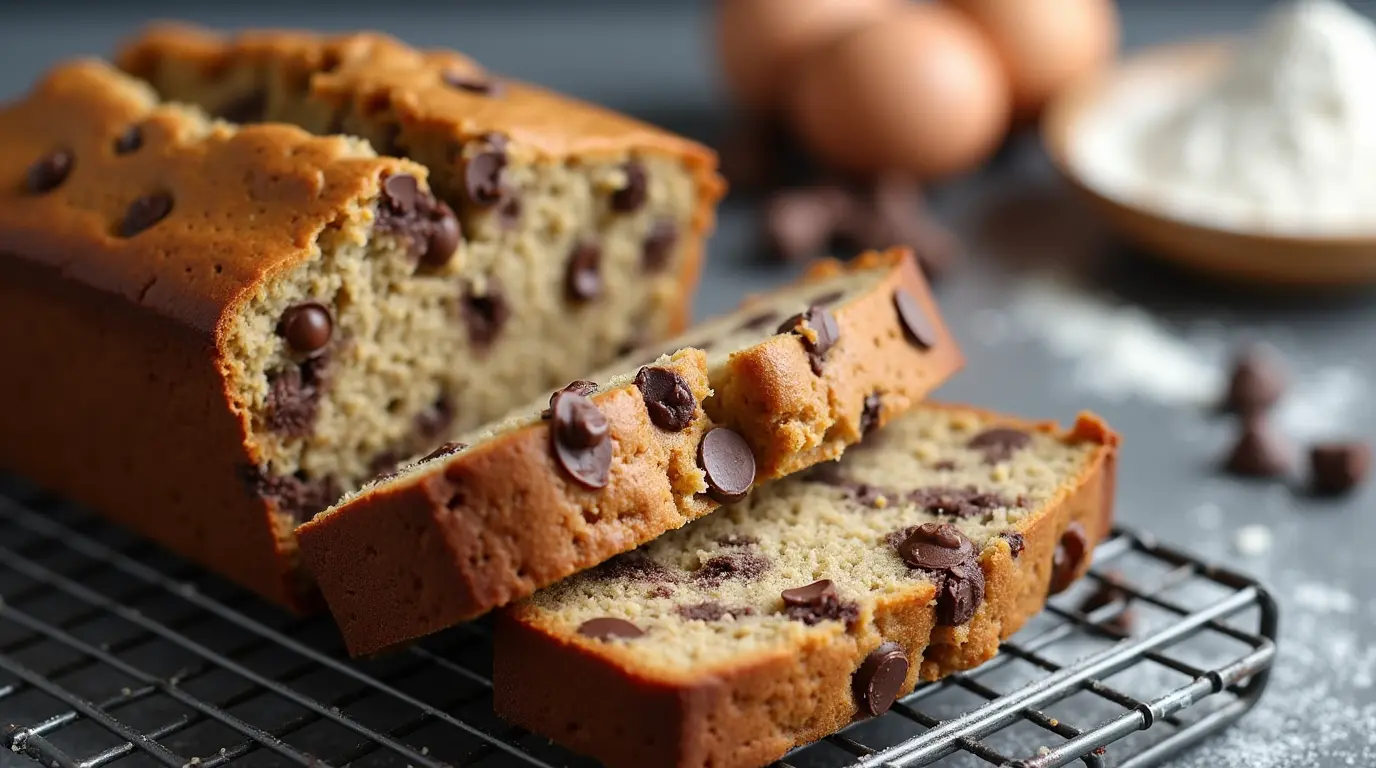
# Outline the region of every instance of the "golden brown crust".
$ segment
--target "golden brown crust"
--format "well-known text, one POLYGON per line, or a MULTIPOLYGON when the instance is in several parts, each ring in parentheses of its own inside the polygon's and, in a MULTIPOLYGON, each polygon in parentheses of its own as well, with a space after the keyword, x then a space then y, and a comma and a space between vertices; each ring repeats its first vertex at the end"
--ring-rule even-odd
POLYGON ((915 405, 964 365, 964 357, 941 316, 931 292, 909 248, 894 248, 881 252, 867 252, 846 265, 829 259, 817 262, 802 279, 807 282, 820 282, 849 272, 888 269, 890 273, 865 296, 833 311, 841 332, 837 343, 827 354, 821 377, 815 374, 803 343, 797 336, 783 335, 732 355, 723 375, 713 382, 717 393, 709 407, 714 417, 747 437, 755 454, 759 478, 779 478, 837 456, 862 437, 862 415, 867 397, 878 393, 882 406, 873 425, 876 429, 915 405), (895 306, 895 293, 905 291, 917 301, 930 325, 929 347, 918 346, 908 337, 895 306))
MULTIPOLYGON (((936 627, 932 587, 878 603, 871 621, 860 621, 856 635, 836 623, 833 633, 808 632, 799 643, 696 674, 665 676, 618 658, 618 646, 545 629, 519 607, 500 613, 494 644, 494 706, 504 718, 617 768, 653 765, 668 768, 753 768, 781 757, 789 748, 816 740, 845 726, 857 716, 851 677, 867 654, 884 642, 897 642, 913 661, 902 691, 910 691, 920 679, 933 679, 983 663, 994 654, 1000 641, 1014 632, 1045 603, 1053 555, 1063 530, 1077 520, 1096 542, 1107 532, 1112 520, 1112 492, 1118 439, 1098 418, 1083 414, 1069 432, 1059 433, 1053 425, 999 418, 1006 424, 1062 434, 1066 440, 1088 442, 1099 446, 1079 477, 1046 505, 1044 513, 1019 526, 1027 546, 1015 559, 1006 541, 995 538, 980 555, 986 582, 985 599, 970 622, 958 628, 936 627)), ((1082 575, 1090 560, 1087 553, 1076 573, 1082 575)))
POLYGON ((297 529, 301 551, 343 633, 351 654, 372 653, 479 615, 650 540, 714 509, 716 504, 700 494, 706 487, 696 463, 696 448, 711 424, 700 404, 710 393, 702 351, 686 350, 660 366, 678 372, 688 382, 699 404, 693 424, 680 432, 669 432, 652 424, 640 391, 632 382, 592 396, 608 420, 613 447, 610 483, 601 490, 589 490, 571 481, 551 455, 548 422, 539 422, 488 438, 470 450, 366 491, 343 507, 324 513, 297 529))
POLYGON ((54 69, 23 98, 0 109, 0 344, 12 373, 0 378, 0 399, 23 406, 3 409, 0 430, 6 437, 0 456, 4 466, 89 505, 278 602, 297 605, 302 596, 292 543, 272 503, 248 493, 242 471, 259 463, 248 441, 248 416, 227 389, 225 333, 234 316, 266 280, 316 256, 316 238, 329 227, 359 234, 369 223, 381 179, 393 173, 408 173, 425 182, 426 169, 403 160, 377 157, 362 144, 342 138, 320 138, 287 126, 234 127, 207 121, 193 110, 159 103, 149 89, 97 61, 78 61, 54 69), (169 192, 174 205, 167 217, 133 236, 119 237, 115 229, 136 197, 169 192), (59 148, 72 153, 71 172, 52 190, 37 194, 25 187, 31 165, 59 148), (139 126, 143 144, 134 152, 116 153, 115 142, 132 126, 139 126))

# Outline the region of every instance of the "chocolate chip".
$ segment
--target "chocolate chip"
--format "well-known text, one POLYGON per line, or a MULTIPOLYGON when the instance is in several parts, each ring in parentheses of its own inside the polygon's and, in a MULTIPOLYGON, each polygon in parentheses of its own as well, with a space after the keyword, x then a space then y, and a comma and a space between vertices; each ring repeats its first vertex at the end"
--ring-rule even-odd
POLYGON ((621 580, 657 583, 675 583, 681 580, 681 573, 662 564, 640 551, 633 551, 616 556, 597 567, 593 574, 594 578, 601 580, 621 580))
POLYGON ((783 612, 788 618, 812 626, 825 621, 841 621, 850 626, 858 619, 859 609, 857 603, 841 600, 833 582, 827 578, 805 586, 783 590, 780 595, 785 607, 783 612))
POLYGON ((1068 588, 1074 581, 1081 565, 1089 551, 1089 538, 1083 526, 1077 521, 1071 521, 1062 534, 1057 544, 1053 557, 1051 578, 1049 588, 1049 595, 1058 594, 1068 588))
POLYGON ((266 92, 260 91, 254 91, 234 98, 222 105, 214 112, 215 116, 227 122, 244 124, 263 121, 266 112, 267 100, 266 92))
POLYGON ((809 606, 816 605, 827 599, 834 599, 837 595, 834 583, 828 579, 823 579, 801 587, 786 589, 781 592, 781 598, 786 606, 809 606))
POLYGON ((642 394, 651 422, 661 429, 673 432, 681 431, 691 424, 697 409, 697 401, 688 382, 678 372, 656 367, 645 367, 640 369, 635 379, 635 384, 642 394))
POLYGON ((330 476, 322 478, 310 478, 302 472, 283 476, 274 475, 265 469, 246 465, 241 470, 241 476, 248 491, 253 497, 267 501, 277 508, 278 512, 289 515, 296 522, 304 522, 335 503, 342 496, 342 490, 336 480, 330 476))
POLYGON ((503 90, 500 83, 488 77, 452 71, 446 71, 441 76, 444 83, 451 87, 471 93, 486 96, 500 96, 503 90))
POLYGON ((936 343, 936 335, 934 327, 925 311, 916 299, 906 289, 897 288, 893 296, 894 304, 908 340, 919 348, 925 350, 930 349, 936 343))
POLYGON ((773 311, 766 311, 755 315, 747 320, 740 326, 739 331, 758 331, 778 321, 778 313, 773 311))
POLYGON ((1242 433, 1224 461, 1224 470, 1236 476, 1252 478, 1269 478, 1284 475, 1290 468, 1289 448, 1263 419, 1255 417, 1243 420, 1242 433))
POLYGON ((266 425, 271 432, 290 437, 300 437, 309 434, 314 425, 318 413, 327 357, 321 356, 306 361, 298 365, 292 365, 269 375, 269 386, 265 404, 266 425))
POLYGON ((584 242, 577 245, 569 257, 566 272, 565 286, 567 295, 570 301, 585 302, 597 297, 602 292, 602 279, 600 270, 601 248, 597 244, 584 242))
POLYGON ((753 485, 756 470, 755 461, 749 445, 737 432, 719 427, 708 431, 698 446, 697 457, 699 465, 704 469, 708 488, 707 495, 723 504, 729 504, 742 500, 753 485))
POLYGON ((866 396, 864 402, 859 424, 862 435, 867 435, 878 425, 882 411, 882 402, 878 392, 866 396))
POLYGON ((678 238, 678 229, 676 223, 670 220, 658 220, 651 227, 642 244, 642 266, 648 272, 657 272, 663 270, 670 262, 674 247, 678 238))
POLYGON ((1022 533, 1015 531, 1005 531, 998 534, 1009 544, 1010 553, 1013 558, 1019 557, 1025 548, 1025 539, 1022 533))
POLYGON ((444 266, 452 259, 462 237, 462 229, 456 216, 449 206, 421 189, 416 178, 408 174, 394 174, 383 181, 376 228, 381 231, 395 233, 409 239, 409 252, 422 265, 436 269, 444 266))
POLYGON ((577 630, 579 634, 596 640, 627 639, 634 639, 642 636, 646 633, 632 622, 616 618, 604 617, 589 620, 582 623, 577 630))
POLYGON ((423 457, 420 461, 423 462, 431 461, 456 454, 468 447, 465 443, 451 441, 443 444, 430 453, 423 457))
POLYGON ((1370 471, 1372 456, 1369 444, 1357 442, 1335 442, 1312 445, 1309 452, 1310 488, 1315 494, 1323 496, 1336 496, 1346 494, 1362 483, 1370 471))
POLYGON ((25 186, 30 193, 38 194, 49 192, 63 183, 69 175, 74 165, 74 154, 68 149, 57 149, 43 156, 29 166, 26 173, 25 186))
POLYGON ((453 421, 455 414, 454 402, 448 397, 442 395, 430 406, 417 413, 413 420, 417 434, 428 443, 439 436, 447 432, 453 421))
POLYGON ((937 593, 936 617, 938 625, 947 626, 959 626, 966 623, 973 617, 984 597, 986 583, 983 572, 976 560, 970 559, 949 570, 940 581, 937 593))
POLYGON ((1247 417, 1259 416, 1279 400, 1286 388, 1285 373, 1272 354, 1259 347, 1253 347, 1248 349, 1235 360, 1223 403, 1225 410, 1247 417))
POLYGON ((714 601, 678 606, 675 611, 679 616, 687 620, 693 620, 709 622, 718 621, 724 618, 734 619, 755 614, 755 610, 749 606, 733 607, 728 607, 714 601))
POLYGON ((504 298, 500 285, 494 280, 488 280, 486 295, 475 294, 472 285, 468 288, 461 305, 461 313, 468 328, 469 341, 476 347, 485 348, 495 340, 509 318, 510 309, 504 298))
POLYGON ((277 333, 285 339, 294 352, 312 355, 320 354, 328 345, 332 337, 333 323, 331 313, 324 305, 314 302, 307 302, 290 306, 283 314, 277 328, 277 333))
POLYGON ((982 431, 967 442, 967 448, 983 452, 987 463, 996 463, 1008 460, 1016 452, 1028 446, 1031 442, 1031 437, 1027 432, 1017 429, 1005 427, 997 427, 982 431))
POLYGON ((612 442, 606 417, 588 397, 572 392, 560 392, 551 402, 552 420, 550 431, 552 451, 557 463, 572 479, 589 489, 601 489, 608 485, 612 455, 612 442))
POLYGON ((128 154, 136 151, 142 147, 144 138, 141 127, 137 125, 130 125, 115 139, 113 147, 116 154, 121 155, 128 154))
POLYGON ((974 544, 952 524, 926 523, 914 528, 897 548, 898 554, 910 567, 926 570, 937 571, 954 568, 974 556, 974 544))
POLYGON ((425 250, 420 259, 421 263, 432 268, 439 268, 445 266, 452 259, 462 238, 461 226, 456 216, 450 207, 442 201, 437 201, 434 210, 434 214, 429 220, 431 224, 425 240, 425 250))
POLYGON ((770 253, 777 259, 787 262, 803 261, 819 255, 826 249, 836 232, 842 219, 850 214, 853 199, 843 188, 831 186, 786 190, 776 193, 766 202, 763 213, 764 219, 765 237, 770 253))
POLYGON ((757 578, 769 570, 770 560, 755 552, 747 550, 736 550, 723 554, 714 556, 704 561, 698 569, 692 572, 692 579, 702 586, 715 587, 728 580, 750 581, 757 578))
POLYGON ((777 329, 777 333, 794 333, 800 336, 809 357, 810 365, 815 375, 822 375, 824 361, 827 354, 839 340, 840 330, 834 315, 824 308, 813 306, 805 312, 788 319, 777 329))
POLYGON ((137 198, 130 204, 118 228, 117 234, 121 237, 131 237, 155 225, 169 214, 173 207, 172 197, 166 193, 155 193, 137 198))
POLYGON ((626 178, 626 184, 611 195, 611 208, 618 213, 629 213, 639 210, 646 202, 648 198, 648 182, 646 173, 642 164, 634 159, 623 165, 622 169, 626 178))
POLYGON ((909 661, 906 652, 896 643, 886 642, 866 656, 853 678, 853 692, 861 712, 873 716, 879 716, 888 711, 904 686, 909 669, 909 661))
POLYGON ((951 516, 963 519, 982 515, 997 509, 1023 506, 1020 500, 1010 500, 995 492, 982 491, 973 486, 958 488, 939 486, 932 486, 911 491, 907 495, 907 500, 929 514, 951 516))
POLYGON ((488 148, 473 154, 467 161, 464 172, 465 191, 469 200, 476 205, 487 207, 501 202, 508 192, 505 182, 505 172, 508 162, 504 146, 496 146, 495 142, 487 141, 488 148))
POLYGON ((564 393, 572 393, 586 397, 592 394, 596 391, 598 386, 595 382, 584 380, 576 380, 551 394, 549 401, 550 407, 541 412, 541 418, 547 420, 552 418, 555 399, 564 393))

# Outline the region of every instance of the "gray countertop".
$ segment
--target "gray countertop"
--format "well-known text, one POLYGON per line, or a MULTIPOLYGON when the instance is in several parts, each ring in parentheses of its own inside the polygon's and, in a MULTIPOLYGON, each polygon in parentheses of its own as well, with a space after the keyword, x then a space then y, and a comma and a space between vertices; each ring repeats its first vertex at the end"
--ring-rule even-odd
MULTIPOLYGON (((1300 298, 1225 287, 1161 266, 1105 234, 1050 172, 1033 136, 1017 137, 984 171, 932 192, 940 216, 965 237, 970 254, 964 267, 940 286, 941 303, 969 358, 968 368, 941 395, 1035 417, 1066 419, 1082 408, 1097 411, 1126 436, 1121 462, 1120 521, 1264 579, 1283 602, 1283 637, 1278 670, 1267 698, 1241 725, 1177 761, 1176 766, 1279 767, 1376 765, 1376 624, 1376 560, 1370 553, 1376 528, 1371 487, 1343 502, 1319 502, 1277 485, 1244 483, 1220 477, 1213 469, 1229 438, 1229 424, 1209 416, 1206 400, 1226 368, 1228 350, 1251 338, 1269 339, 1287 355, 1294 384, 1280 420, 1296 437, 1376 437, 1376 416, 1366 400, 1376 373, 1376 295, 1369 291, 1300 298), (1234 544, 1238 526, 1263 525, 1275 536, 1271 550, 1245 557, 1234 544)), ((0 98, 16 95, 51 62, 73 54, 103 54, 150 16, 183 15, 218 26, 271 25, 385 29, 418 44, 457 46, 494 69, 601 102, 711 143, 729 119, 715 83, 708 45, 709 2, 508 2, 421 3, 392 8, 343 2, 326 12, 249 1, 198 6, 123 2, 26 5, 0 2, 0 98)), ((753 201, 732 196, 724 206, 696 307, 699 316, 730 309, 742 295, 784 280, 791 268, 767 265, 756 256, 753 201)), ((1265 6, 1260 2, 1143 2, 1124 2, 1127 43, 1132 47, 1172 38, 1240 29, 1265 6)))

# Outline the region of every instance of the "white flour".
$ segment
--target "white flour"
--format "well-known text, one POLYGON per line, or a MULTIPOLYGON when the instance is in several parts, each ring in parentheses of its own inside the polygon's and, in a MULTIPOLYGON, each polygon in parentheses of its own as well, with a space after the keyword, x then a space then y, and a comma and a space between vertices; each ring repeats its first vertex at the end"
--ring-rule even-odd
POLYGON ((1182 218, 1216 226, 1307 234, 1371 233, 1376 226, 1376 25, 1337 0, 1298 0, 1273 12, 1216 81, 1184 94, 1174 83, 1140 84, 1122 89, 1085 119, 1073 143, 1071 160, 1091 185, 1112 196, 1149 206, 1182 218))

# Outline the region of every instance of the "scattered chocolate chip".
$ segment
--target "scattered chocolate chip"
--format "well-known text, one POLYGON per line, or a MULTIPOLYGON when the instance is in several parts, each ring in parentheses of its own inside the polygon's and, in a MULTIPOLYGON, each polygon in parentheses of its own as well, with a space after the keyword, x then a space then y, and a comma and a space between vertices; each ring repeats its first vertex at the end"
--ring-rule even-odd
POLYGON ((642 243, 642 265, 645 270, 652 273, 663 270, 670 262, 674 247, 678 238, 678 229, 676 223, 671 220, 659 220, 654 222, 642 243))
POLYGON ((920 304, 906 289, 897 288, 893 296, 894 304, 908 340, 923 350, 930 349, 936 342, 935 330, 928 316, 920 304))
POLYGON ((905 684, 909 668, 908 656, 900 645, 887 641, 868 655, 853 676, 853 692, 861 712, 873 716, 882 715, 890 709, 905 684))
POLYGON ((317 355, 324 351, 331 339, 333 330, 333 322, 331 314, 325 306, 316 302, 307 302, 291 306, 283 314, 277 328, 277 333, 284 338, 293 351, 303 354, 317 355))
POLYGON ((334 477, 309 478, 302 472, 284 476, 271 475, 268 470, 252 466, 243 466, 240 472, 248 491, 253 497, 267 501, 276 507, 277 511, 290 516, 299 523, 310 519, 337 501, 342 496, 342 490, 334 477))
POLYGON ((413 420, 416 433, 428 443, 448 431, 453 421, 455 414, 455 409, 452 400, 447 396, 442 395, 433 404, 417 413, 413 420))
POLYGON ((565 281, 566 293, 570 301, 585 302, 597 297, 602 292, 602 278, 600 270, 602 253, 599 245, 585 242, 577 245, 569 256, 565 281))
POLYGON ((57 149, 43 156, 29 166, 26 173, 25 185, 28 192, 38 194, 49 192, 63 183, 69 175, 74 165, 74 154, 68 149, 57 149))
POLYGON ((780 595, 785 607, 783 613, 791 619, 812 626, 825 621, 843 621, 849 626, 858 619, 859 607, 855 602, 841 601, 833 582, 827 578, 805 586, 783 590, 780 595))
POLYGON ((722 620, 724 618, 734 619, 755 614, 755 610, 749 606, 731 607, 725 606, 718 602, 710 601, 691 605, 681 605, 676 608, 676 613, 684 619, 709 622, 722 620))
POLYGON ((740 326, 739 331, 758 331, 778 321, 779 316, 777 312, 771 311, 765 311, 749 318, 740 326))
POLYGON ((1369 445, 1359 442, 1333 442, 1312 445, 1309 451, 1310 487, 1315 494, 1323 496, 1337 496, 1347 494, 1364 481, 1371 468, 1372 454, 1369 445))
POLYGON ((884 175, 866 189, 858 190, 836 226, 835 238, 852 247, 864 250, 904 246, 911 248, 925 275, 933 281, 945 274, 958 259, 958 241, 929 214, 920 187, 911 179, 895 175, 884 175))
POLYGON ((853 199, 843 188, 831 186, 783 190, 774 194, 766 203, 764 209, 765 237, 770 253, 777 259, 787 262, 804 261, 819 255, 827 248, 843 218, 849 216, 853 199))
POLYGON ((488 280, 486 295, 479 295, 473 292, 472 285, 468 288, 461 305, 461 313, 468 328, 469 341, 477 348, 486 348, 495 340, 510 316, 510 310, 499 284, 494 280, 488 280))
POLYGON ((808 354, 811 368, 815 375, 822 376, 824 360, 827 354, 839 340, 840 330, 834 315, 822 307, 812 306, 805 312, 785 320, 775 332, 780 333, 794 333, 799 335, 808 354))
POLYGON ((227 122, 243 124, 263 121, 266 112, 267 100, 266 92, 260 91, 254 91, 234 98, 222 105, 214 112, 215 116, 227 122))
POLYGON ((968 441, 967 447, 984 453, 986 462, 991 464, 1006 461, 1016 452, 1028 446, 1031 442, 1031 437, 1027 432, 1017 429, 1005 427, 997 427, 982 431, 968 441))
POLYGON ((113 145, 114 151, 117 155, 122 155, 134 152, 141 148, 143 144, 143 133, 140 125, 130 125, 116 137, 113 145))
POLYGON ((425 462, 447 457, 457 453, 468 447, 465 443, 451 441, 443 444, 430 453, 423 457, 420 461, 425 462))
POLYGON ((447 204, 441 201, 436 201, 433 216, 429 219, 431 226, 426 234, 424 250, 420 260, 422 264, 434 268, 444 267, 451 260, 457 249, 462 237, 461 225, 453 211, 447 204))
POLYGON ((298 365, 291 365, 269 375, 269 385, 265 406, 266 425, 271 432, 290 437, 300 437, 309 434, 315 423, 323 390, 324 377, 328 356, 319 356, 305 361, 298 365))
POLYGON ((1286 383, 1285 373, 1273 354, 1265 351, 1260 347, 1253 347, 1244 351, 1235 361, 1223 402, 1224 410, 1247 417, 1259 416, 1277 402, 1283 394, 1286 383))
POLYGON ((630 213, 639 210, 646 202, 648 198, 648 181, 645 169, 641 163, 635 160, 630 160, 622 168, 626 178, 626 184, 611 195, 611 208, 618 213, 630 213))
POLYGON ((666 566, 639 551, 631 551, 612 558, 597 567, 594 572, 594 577, 600 580, 623 580, 656 583, 677 583, 681 578, 681 573, 666 566))
POLYGON ((973 486, 958 488, 934 486, 910 491, 907 495, 907 500, 930 514, 956 517, 963 519, 985 514, 997 509, 1024 506, 1019 500, 1010 500, 997 493, 982 491, 973 486))
POLYGON ((742 500, 753 485, 755 474, 755 462, 749 444, 737 433, 729 429, 717 427, 709 431, 700 442, 697 453, 698 463, 705 471, 708 495, 720 503, 729 504, 742 500))
POLYGON ((948 570, 938 587, 936 612, 937 624, 944 626, 959 626, 966 623, 973 617, 984 597, 986 583, 982 569, 972 557, 954 568, 948 570))
POLYGON ((1049 587, 1049 595, 1059 594, 1072 584, 1083 561, 1089 550, 1089 538, 1083 526, 1077 521, 1071 521, 1060 537, 1053 556, 1052 571, 1049 587))
POLYGON ((641 392, 651 421, 659 428, 673 432, 681 431, 690 425, 697 410, 697 402, 686 379, 674 371, 656 367, 644 367, 637 373, 635 384, 641 392))
POLYGON ((550 407, 541 412, 541 418, 547 420, 552 418, 554 403, 557 397, 564 393, 572 393, 586 397, 592 394, 596 391, 598 385, 594 382, 585 380, 576 380, 551 394, 549 401, 550 407))
POLYGON ((1244 420, 1240 436, 1224 461, 1224 470, 1236 476, 1252 478, 1269 478, 1284 475, 1290 468, 1289 448, 1263 419, 1256 417, 1244 420))
POLYGON ((809 606, 816 605, 827 599, 834 599, 837 595, 834 583, 828 579, 823 579, 801 587, 786 589, 781 592, 781 598, 786 606, 809 606))
POLYGON ((952 524, 925 523, 909 530, 906 537, 897 548, 898 555, 911 567, 931 571, 938 571, 957 567, 974 555, 974 544, 952 524))
POLYGON ((721 546, 726 547, 744 547, 757 545, 759 541, 758 537, 733 533, 717 539, 716 543, 721 546))
POLYGON ((488 148, 475 153, 468 159, 464 172, 465 191, 469 200, 477 205, 487 207, 501 202, 508 192, 505 182, 505 172, 508 160, 505 150, 505 141, 499 143, 487 140, 488 148))
POLYGON ((410 254, 422 265, 436 269, 443 267, 453 258, 462 237, 461 225, 452 209, 445 203, 436 199, 433 195, 421 189, 416 178, 408 174, 394 174, 383 181, 376 228, 381 231, 395 233, 408 239, 410 254))
POLYGON ((591 490, 604 488, 609 480, 612 451, 608 420, 594 403, 585 396, 572 392, 560 392, 551 402, 552 422, 550 429, 552 452, 561 468, 575 481, 591 490))
POLYGON ((444 83, 451 87, 471 93, 486 96, 500 96, 503 90, 500 83, 488 77, 453 71, 446 71, 441 76, 444 83))
POLYGON ((123 237, 131 237, 155 225, 169 214, 173 207, 172 197, 166 193, 155 193, 136 198, 129 206, 118 228, 118 236, 123 237))
POLYGON ((646 633, 630 621, 614 618, 604 617, 589 620, 582 623, 577 630, 579 634, 596 640, 627 639, 634 639, 642 636, 646 633))
POLYGON ((862 435, 867 435, 878 425, 882 411, 882 402, 879 393, 875 392, 866 396, 864 402, 859 424, 862 435))
POLYGON ((692 579, 702 586, 713 587, 720 586, 724 581, 731 580, 748 581, 759 577, 769 569, 770 563, 768 559, 758 553, 744 549, 737 549, 727 553, 714 556, 704 561, 698 569, 692 572, 692 579))
POLYGON ((998 534, 1009 544, 1010 553, 1013 558, 1019 557, 1025 548, 1025 539, 1022 533, 1015 531, 1005 531, 998 534))

